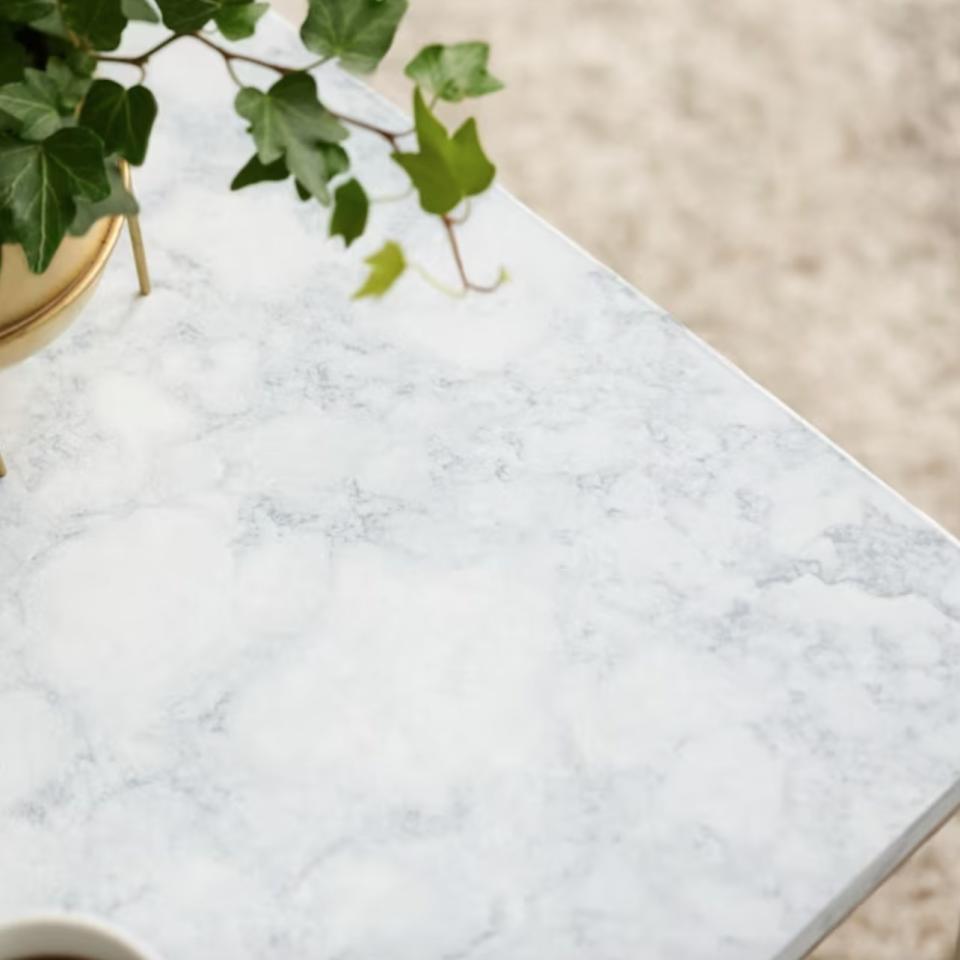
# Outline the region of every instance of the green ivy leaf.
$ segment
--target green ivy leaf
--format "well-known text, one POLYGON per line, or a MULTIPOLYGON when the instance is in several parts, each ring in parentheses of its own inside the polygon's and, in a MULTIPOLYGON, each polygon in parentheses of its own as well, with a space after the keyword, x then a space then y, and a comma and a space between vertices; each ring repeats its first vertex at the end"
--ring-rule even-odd
POLYGON ((266 165, 260 161, 259 157, 256 153, 235 176, 230 185, 230 189, 234 191, 250 185, 266 181, 277 181, 285 179, 290 175, 283 158, 266 165))
POLYGON ((68 46, 76 41, 76 36, 67 26, 60 8, 54 7, 44 16, 29 23, 31 29, 55 38, 61 41, 68 46))
POLYGON ((24 72, 24 79, 20 82, 7 84, 0 88, 0 111, 18 121, 15 131, 25 140, 43 140, 62 126, 59 89, 55 81, 44 72, 28 67, 24 72))
POLYGON ((477 97, 503 89, 503 84, 487 70, 490 45, 480 42, 467 42, 451 45, 436 44, 424 47, 420 52, 405 68, 405 74, 424 90, 441 99, 457 103, 467 97, 477 97))
POLYGON ((301 28, 301 39, 307 48, 323 57, 338 58, 345 69, 359 73, 369 73, 375 69, 391 46, 399 23, 407 9, 407 0, 310 0, 307 16, 301 28))
POLYGON ((2 263, 3 245, 7 243, 16 243, 12 233, 12 228, 9 215, 9 211, 0 208, 0 272, 2 272, 2 263))
POLYGON ((160 16, 148 0, 121 0, 121 8, 124 15, 129 21, 138 21, 152 23, 160 23, 160 16))
POLYGON ((0 270, 2 270, 2 250, 3 244, 16 242, 13 236, 11 220, 10 221, 9 211, 0 207, 0 270))
POLYGON ((247 0, 157 0, 165 26, 179 33, 197 32, 213 20, 226 38, 233 40, 242 39, 252 35, 256 23, 268 5, 247 0))
POLYGON ((428 212, 442 214, 449 212, 461 201, 463 194, 450 167, 447 155, 449 151, 449 137, 446 130, 425 104, 421 92, 417 88, 414 93, 414 112, 419 154, 394 152, 393 159, 407 172, 418 191, 422 207, 428 212))
POLYGON ((122 10, 121 0, 60 0, 59 6, 65 25, 78 36, 86 40, 93 49, 104 51, 114 50, 118 45, 127 22, 122 10))
POLYGON ((107 153, 117 153, 135 165, 140 165, 144 160, 151 130, 157 113, 157 103, 152 93, 145 87, 139 85, 126 89, 114 81, 106 79, 97 79, 92 83, 83 104, 79 120, 81 125, 94 131, 103 140, 107 153))
POLYGON ((405 270, 407 265, 402 249, 396 242, 388 241, 378 252, 366 258, 364 262, 371 266, 367 280, 353 296, 353 300, 373 296, 381 297, 389 290, 405 270))
POLYGON ((257 22, 269 8, 269 4, 264 2, 242 2, 225 3, 215 15, 214 19, 218 29, 223 36, 232 41, 237 41, 248 38, 254 34, 257 22))
POLYGON ((70 116, 81 102, 89 89, 92 81, 90 75, 84 72, 77 73, 65 62, 57 57, 49 57, 46 66, 46 73, 56 85, 58 93, 60 112, 70 116))
MULTIPOLYGON (((320 146, 320 151, 323 161, 323 176, 327 182, 348 170, 350 165, 349 156, 343 148, 334 144, 325 144, 320 146)), ((311 188, 315 196, 324 203, 329 203, 329 191, 317 190, 311 188)))
POLYGON ((497 169, 486 156, 480 143, 475 119, 470 118, 460 127, 451 139, 448 156, 452 170, 465 196, 473 196, 484 192, 492 183, 497 169))
POLYGON ((0 85, 22 80, 25 69, 29 61, 26 49, 16 39, 9 24, 0 20, 0 85))
POLYGON ((203 27, 212 19, 221 6, 219 0, 158 0, 163 22, 165 26, 177 33, 186 33, 199 31, 203 27))
POLYGON ((288 168, 296 175, 296 187, 301 200, 315 198, 325 205, 330 203, 329 181, 349 168, 349 159, 345 151, 340 146, 333 144, 318 143, 310 151, 295 149, 292 153, 289 149, 285 157, 288 167, 291 162, 296 166, 288 168))
POLYGON ((78 74, 57 56, 49 56, 44 72, 29 67, 23 70, 21 81, 0 86, 0 114, 10 118, 10 122, 3 123, 3 127, 14 132, 23 139, 34 140, 43 139, 62 126, 72 124, 74 112, 90 85, 89 77, 78 74))
POLYGON ((53 12, 55 5, 51 0, 0 0, 0 19, 20 23, 28 23, 42 18, 53 12))
POLYGON ((348 132, 338 120, 324 108, 318 99, 315 82, 309 74, 295 73, 280 78, 266 93, 251 87, 240 89, 235 101, 235 107, 240 116, 248 121, 262 162, 269 163, 281 157, 292 143, 340 142, 347 137, 348 132))
POLYGON ((336 189, 334 201, 334 208, 330 225, 330 236, 342 236, 348 248, 364 232, 368 218, 369 202, 367 195, 360 183, 356 179, 352 179, 336 189))
POLYGON ((38 274, 47 268, 76 212, 75 198, 80 197, 93 201, 104 200, 110 193, 102 143, 94 133, 81 127, 60 129, 47 139, 39 142, 26 142, 0 134, 0 207, 9 211, 13 237, 23 247, 30 269, 38 274))
POLYGON ((92 78, 98 65, 97 59, 84 51, 75 49, 70 49, 65 58, 66 64, 75 75, 92 78))
POLYGON ((136 215, 139 211, 137 201, 126 188, 115 163, 108 162, 106 169, 111 192, 103 199, 95 202, 82 197, 75 198, 76 213, 68 229, 70 235, 80 236, 85 234, 95 222, 104 217, 120 215, 127 216, 136 215))
POLYGON ((466 197, 483 192, 493 181, 496 169, 486 156, 479 142, 475 121, 471 118, 459 128, 452 138, 424 101, 419 88, 414 91, 414 112, 419 153, 393 153, 392 157, 408 174, 418 192, 422 208, 427 212, 442 215, 450 212, 466 197))
POLYGON ((347 137, 347 130, 322 105, 317 96, 315 82, 309 74, 299 72, 284 76, 265 93, 254 88, 243 88, 237 95, 234 105, 239 115, 249 122, 261 164, 268 165, 283 157, 288 169, 308 192, 323 202, 330 202, 327 184, 332 177, 346 169, 348 165, 346 153, 335 143, 347 137))

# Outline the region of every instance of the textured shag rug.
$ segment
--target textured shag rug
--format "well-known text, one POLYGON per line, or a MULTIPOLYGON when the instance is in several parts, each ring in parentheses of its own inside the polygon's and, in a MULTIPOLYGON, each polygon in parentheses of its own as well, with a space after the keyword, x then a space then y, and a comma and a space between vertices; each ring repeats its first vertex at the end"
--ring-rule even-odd
MULTIPOLYGON (((508 90, 476 105, 482 131, 505 184, 523 200, 636 284, 950 530, 960 533, 960 5, 957 0, 806 0, 795 3, 741 0, 487 0, 483 3, 415 0, 379 88, 405 105, 409 94, 401 69, 423 40, 489 39, 494 45, 492 69, 508 83, 508 90)), ((960 821, 953 821, 818 950, 816 960, 946 960, 960 912, 960 821)), ((277 0, 290 11, 299 0, 277 0)))

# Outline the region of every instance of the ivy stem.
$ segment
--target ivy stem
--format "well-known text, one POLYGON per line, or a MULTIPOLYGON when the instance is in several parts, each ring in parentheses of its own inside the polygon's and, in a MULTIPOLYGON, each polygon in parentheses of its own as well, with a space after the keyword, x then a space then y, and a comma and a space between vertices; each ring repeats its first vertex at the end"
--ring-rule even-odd
POLYGON ((138 55, 128 57, 100 54, 96 54, 97 61, 128 64, 143 67, 152 56, 169 45, 183 38, 191 38, 216 51, 228 63, 239 61, 256 65, 284 75, 311 69, 324 63, 328 58, 323 58, 304 67, 292 67, 268 61, 255 57, 227 50, 211 40, 201 32, 192 32, 188 33, 173 33, 162 41, 138 55))
POLYGON ((230 64, 234 61, 239 61, 256 65, 284 75, 295 73, 308 68, 294 68, 268 61, 255 57, 230 51, 221 46, 199 33, 191 33, 184 36, 190 36, 216 52, 223 58, 226 64, 230 64))
POLYGON ((142 68, 146 63, 150 57, 164 48, 187 34, 183 34, 173 33, 162 41, 137 56, 131 57, 125 57, 100 54, 95 55, 98 61, 130 64, 142 68))
MULTIPOLYGON (((97 61, 127 64, 137 66, 144 74, 144 66, 153 55, 179 39, 186 37, 192 38, 218 53, 224 61, 226 68, 237 85, 243 87, 242 82, 232 68, 235 61, 249 63, 276 72, 283 76, 310 70, 322 65, 332 58, 327 55, 303 67, 291 67, 228 50, 199 33, 192 33, 173 33, 159 43, 138 55, 130 57, 96 54, 97 61)), ((398 147, 398 140, 406 133, 396 133, 366 121, 327 109, 329 113, 337 119, 346 124, 375 133, 388 141, 395 151, 398 147)))
POLYGON ((462 213, 456 217, 449 215, 450 220, 452 224, 457 226, 465 224, 469 218, 471 211, 471 204, 470 199, 468 196, 464 201, 464 205, 462 213))
POLYGON ((242 89, 244 85, 241 79, 236 72, 232 62, 229 58, 224 60, 224 65, 231 79, 239 89, 242 89))
POLYGON ((442 215, 441 219, 445 228, 457 269, 464 291, 470 289, 470 283, 466 273, 453 222, 449 215, 442 215))
POLYGON ((455 229, 456 221, 447 214, 443 214, 441 219, 445 228, 464 293, 471 291, 482 293, 492 293, 501 286, 505 278, 502 272, 495 283, 488 285, 478 284, 468 279, 455 229))
POLYGON ((369 198, 371 204, 384 204, 402 201, 410 197, 414 192, 414 188, 411 184, 406 190, 398 193, 369 198))
POLYGON ((384 138, 391 146, 395 151, 399 149, 398 139, 406 134, 402 133, 396 133, 364 120, 346 115, 326 107, 327 112, 331 114, 335 119, 359 129, 363 129, 376 134, 384 138))
POLYGON ((408 266, 413 270, 425 281, 432 287, 438 291, 450 297, 459 299, 465 297, 467 292, 466 288, 458 288, 452 287, 432 275, 428 270, 418 263, 414 261, 408 261, 408 266))

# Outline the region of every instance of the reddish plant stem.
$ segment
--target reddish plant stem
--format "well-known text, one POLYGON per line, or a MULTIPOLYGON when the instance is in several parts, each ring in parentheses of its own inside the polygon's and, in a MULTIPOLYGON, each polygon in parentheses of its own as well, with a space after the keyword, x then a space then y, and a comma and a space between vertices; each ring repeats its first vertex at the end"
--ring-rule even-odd
POLYGON ((324 108, 335 118, 343 122, 359 129, 363 129, 376 134, 384 138, 391 146, 395 150, 399 149, 398 140, 401 136, 407 135, 404 133, 395 133, 361 119, 352 117, 332 110, 328 107, 324 108))
POLYGON ((464 290, 470 289, 470 283, 466 273, 455 230, 454 224, 449 215, 442 215, 442 219, 451 248, 461 282, 464 290))
POLYGON ((290 67, 247 55, 229 51, 215 43, 199 33, 188 34, 209 48, 215 51, 227 62, 239 61, 256 65, 276 72, 282 75, 286 75, 298 72, 297 68, 290 67))
POLYGON ((199 33, 174 33, 159 43, 138 55, 127 57, 100 54, 96 54, 96 59, 103 62, 110 62, 128 64, 141 67, 155 54, 174 42, 184 38, 192 38, 214 50, 222 56, 224 60, 230 61, 237 60, 254 64, 274 71, 283 75, 290 73, 297 72, 297 69, 274 63, 250 56, 229 51, 221 47, 199 33))
POLYGON ((177 40, 189 34, 180 34, 174 33, 153 47, 148 49, 138 56, 130 57, 115 56, 102 54, 95 54, 96 60, 104 62, 111 62, 128 64, 140 67, 144 65, 151 56, 177 40))
POLYGON ((477 284, 468 278, 456 233, 455 227, 456 221, 447 214, 441 216, 456 265, 458 274, 464 290, 482 293, 493 293, 500 285, 500 281, 490 285, 477 284))

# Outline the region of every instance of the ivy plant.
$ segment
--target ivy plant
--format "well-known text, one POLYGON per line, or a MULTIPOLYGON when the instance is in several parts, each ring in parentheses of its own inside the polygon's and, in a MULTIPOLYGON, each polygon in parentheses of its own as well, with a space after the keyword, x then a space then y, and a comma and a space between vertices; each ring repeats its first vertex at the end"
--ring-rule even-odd
POLYGON ((468 276, 458 244, 457 227, 467 218, 471 198, 486 191, 496 175, 472 118, 451 132, 436 115, 438 104, 491 94, 503 86, 488 70, 489 46, 480 42, 425 46, 405 69, 413 84, 413 130, 395 130, 330 109, 311 71, 332 60, 353 73, 373 72, 388 51, 407 8, 407 0, 311 0, 299 35, 309 61, 303 65, 276 63, 243 52, 234 45, 251 37, 268 5, 254 0, 0 0, 0 243, 20 244, 32 272, 45 271, 65 236, 83 234, 100 217, 138 212, 117 171, 121 159, 137 167, 145 162, 159 105, 147 82, 151 59, 182 39, 201 44, 219 57, 238 88, 233 105, 237 123, 244 123, 252 141, 252 156, 241 158, 230 188, 237 191, 266 181, 292 180, 297 197, 330 208, 329 233, 348 247, 364 234, 373 202, 343 143, 358 129, 382 138, 397 166, 405 172, 424 212, 437 218, 451 250, 458 285, 443 285, 407 257, 398 243, 391 241, 365 259, 370 271, 355 297, 383 296, 410 266, 450 293, 491 292, 506 278, 504 272, 491 284, 476 283, 468 276), (130 56, 116 53, 129 22, 150 21, 165 34, 147 50, 130 56), (96 75, 100 63, 123 64, 140 71, 130 86, 96 75), (276 75, 274 83, 261 87, 242 77, 252 64, 276 75))

